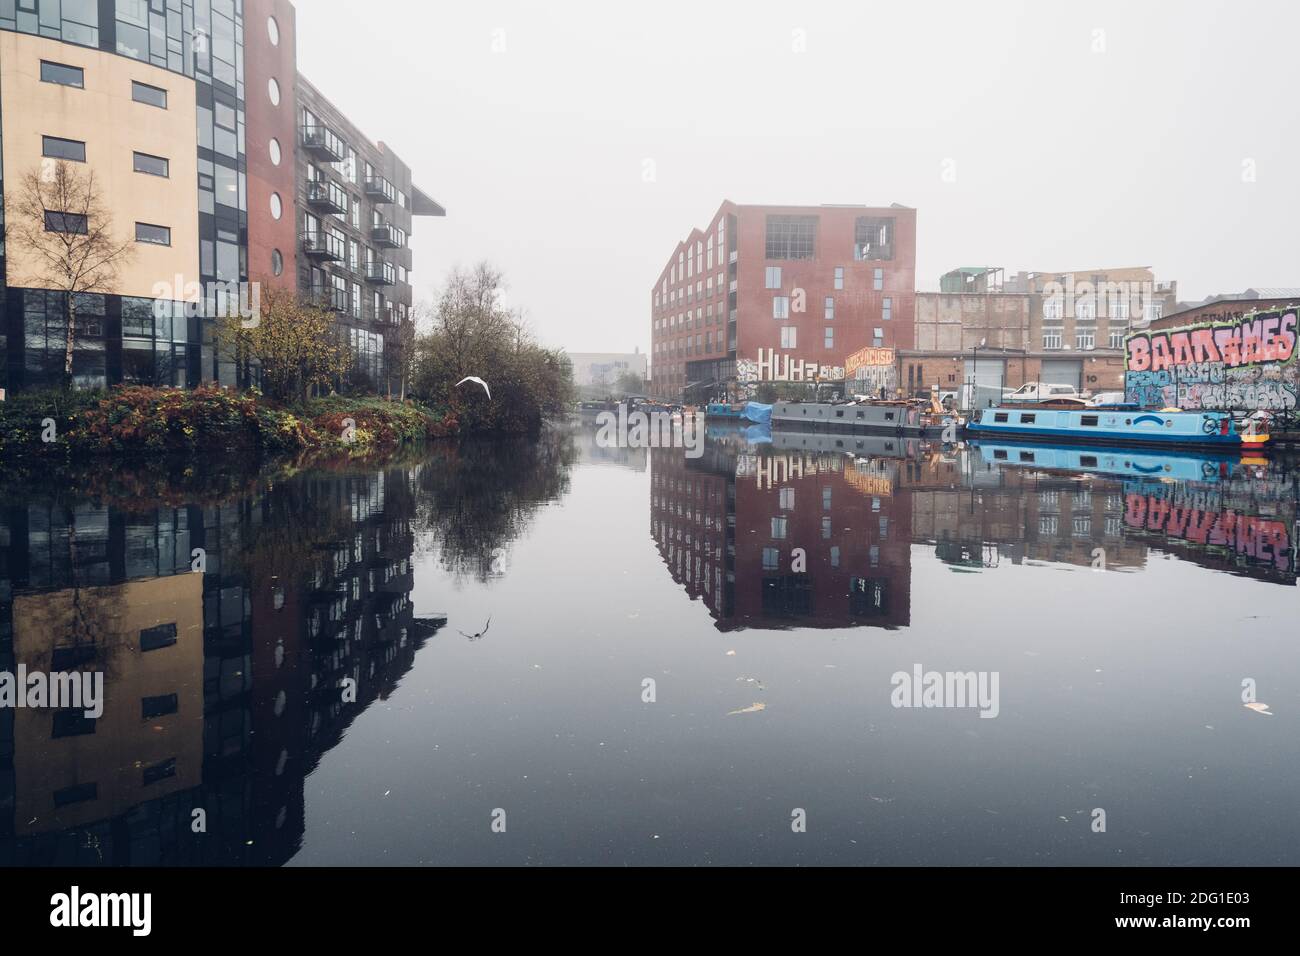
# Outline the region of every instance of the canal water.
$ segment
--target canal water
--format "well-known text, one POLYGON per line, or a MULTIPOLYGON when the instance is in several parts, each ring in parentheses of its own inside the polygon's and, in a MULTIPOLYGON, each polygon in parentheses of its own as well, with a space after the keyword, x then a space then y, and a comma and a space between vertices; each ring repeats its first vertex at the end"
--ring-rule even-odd
POLYGON ((1297 474, 1276 461, 1002 445, 956 448, 902 439, 712 430, 702 450, 599 448, 593 429, 573 425, 532 440, 448 442, 380 468, 323 469, 271 480, 113 474, 58 492, 42 481, 7 489, 0 515, 0 669, 103 671, 106 704, 99 720, 35 709, 0 709, 0 862, 7 865, 624 864, 1300 864, 1300 669, 1296 556, 1297 474))

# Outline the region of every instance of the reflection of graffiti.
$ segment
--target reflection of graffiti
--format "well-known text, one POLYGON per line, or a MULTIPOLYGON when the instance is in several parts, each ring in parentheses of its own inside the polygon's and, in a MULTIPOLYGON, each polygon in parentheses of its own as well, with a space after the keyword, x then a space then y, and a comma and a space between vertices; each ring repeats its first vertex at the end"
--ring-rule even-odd
POLYGON ((1251 313, 1236 321, 1133 334, 1125 340, 1126 400, 1145 406, 1175 406, 1186 409, 1291 409, 1297 406, 1296 352, 1297 310, 1291 309, 1251 313))
POLYGON ((1244 557, 1261 563, 1274 565, 1278 570, 1285 571, 1290 568, 1291 556, 1289 531, 1286 522, 1273 518, 1246 515, 1233 510, 1204 510, 1194 507, 1186 507, 1156 495, 1129 493, 1126 497, 1124 524, 1132 530, 1158 532, 1171 539, 1180 539, 1193 544, 1231 550, 1244 557))

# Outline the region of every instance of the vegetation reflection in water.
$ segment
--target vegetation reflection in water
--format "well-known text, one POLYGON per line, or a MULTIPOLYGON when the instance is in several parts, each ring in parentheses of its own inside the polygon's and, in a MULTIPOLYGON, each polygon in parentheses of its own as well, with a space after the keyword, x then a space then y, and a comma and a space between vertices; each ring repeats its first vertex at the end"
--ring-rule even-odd
MULTIPOLYGON (((1140 572, 1156 554, 1286 587, 1296 585, 1296 475, 1275 462, 1101 455, 1008 446, 947 448, 911 440, 775 434, 756 443, 742 432, 715 431, 698 461, 671 449, 604 449, 586 431, 557 429, 535 440, 449 442, 396 459, 381 469, 320 471, 204 486, 200 478, 117 477, 74 493, 33 486, 11 491, 0 514, 0 668, 97 669, 107 674, 107 715, 96 723, 39 711, 0 711, 0 862, 7 864, 282 864, 301 851, 306 824, 305 781, 367 707, 394 694, 425 642, 448 627, 445 617, 414 612, 415 562, 430 557, 449 579, 491 583, 512 543, 528 535, 541 507, 568 497, 573 468, 612 465, 647 473, 650 539, 666 575, 709 610, 714 630, 904 628, 912 626, 914 563, 925 553, 956 572, 1040 563, 1069 567, 1140 572), (804 550, 805 567, 794 571, 795 547, 804 550), (172 484, 171 494, 142 494, 172 484), (350 680, 353 700, 339 693, 350 680)), ((479 637, 483 621, 456 622, 462 633, 479 637)))

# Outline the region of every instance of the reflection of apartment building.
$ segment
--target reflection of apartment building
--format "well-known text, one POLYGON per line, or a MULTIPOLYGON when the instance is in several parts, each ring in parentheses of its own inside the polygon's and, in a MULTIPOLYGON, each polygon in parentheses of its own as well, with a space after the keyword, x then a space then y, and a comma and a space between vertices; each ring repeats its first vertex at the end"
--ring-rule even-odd
POLYGON ((989 393, 1035 381, 1065 384, 1094 392, 1124 389, 1123 339, 1130 331, 1145 328, 1174 306, 1176 283, 1157 283, 1148 266, 1060 273, 1021 272, 1008 279, 995 267, 962 267, 941 276, 939 292, 917 292, 915 348, 898 353, 898 381, 909 395, 936 387, 945 392, 973 382, 989 393))
MULTIPOLYGON (((0 185, 10 237, 0 248, 4 288, 0 301, 0 387, 15 390, 59 381, 67 342, 66 302, 34 255, 11 235, 26 178, 47 177, 60 161, 79 176, 93 175, 113 237, 134 251, 110 293, 83 294, 77 301, 72 374, 80 385, 99 386, 121 382, 190 387, 204 381, 241 384, 241 373, 214 348, 211 316, 228 305, 246 280, 330 291, 321 300, 339 313, 341 334, 355 349, 357 382, 386 389, 395 329, 406 318, 411 302, 409 237, 411 216, 442 215, 444 210, 410 183, 410 170, 381 143, 371 144, 297 73, 295 11, 286 0, 170 0, 163 2, 0 4, 0 185)), ((95 226, 74 210, 47 210, 45 230, 82 235, 95 226)))
POLYGON ((298 851, 305 821, 303 779, 368 705, 387 696, 439 622, 415 620, 412 607, 413 500, 406 471, 324 477, 274 487, 253 501, 149 510, 9 503, 0 509, 0 668, 70 666, 76 661, 105 670, 106 711, 97 723, 42 711, 0 710, 0 863, 155 864, 280 864, 298 851), (96 646, 95 661, 85 661, 84 641, 69 640, 72 607, 96 646), (205 549, 206 573, 191 572, 193 548, 205 549), (343 678, 355 681, 355 704, 343 704, 343 678), (194 809, 206 811, 206 833, 192 831, 194 809))
POLYGON ((842 382, 861 378, 853 358, 869 348, 877 360, 884 350, 912 347, 916 211, 902 206, 750 206, 726 201, 703 229, 694 229, 675 248, 650 291, 653 393, 662 399, 695 401, 726 392, 747 392, 764 383, 842 382))
POLYGON ((180 574, 100 587, 71 588, 14 597, 13 606, 13 654, 30 670, 103 672, 105 683, 104 711, 98 719, 86 718, 81 710, 16 710, 14 717, 14 774, 22 783, 15 796, 14 818, 17 835, 63 829, 122 814, 138 804, 197 786, 201 780, 204 738, 203 691, 203 582, 201 574, 180 574))

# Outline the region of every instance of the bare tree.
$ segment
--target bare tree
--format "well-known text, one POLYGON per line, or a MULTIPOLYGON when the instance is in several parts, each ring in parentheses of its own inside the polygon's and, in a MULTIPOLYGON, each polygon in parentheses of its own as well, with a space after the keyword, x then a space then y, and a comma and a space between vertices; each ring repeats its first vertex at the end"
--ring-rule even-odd
POLYGON ((71 387, 76 326, 76 296, 89 293, 111 293, 116 290, 120 268, 132 259, 136 250, 131 240, 119 240, 114 234, 112 219, 104 203, 93 170, 81 171, 62 160, 33 168, 21 176, 6 233, 11 252, 16 248, 24 254, 23 261, 35 272, 19 279, 27 287, 57 290, 65 294, 66 341, 63 378, 65 387, 71 387))

